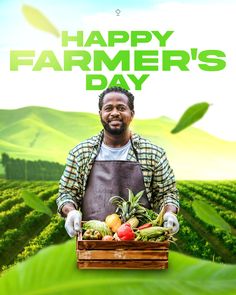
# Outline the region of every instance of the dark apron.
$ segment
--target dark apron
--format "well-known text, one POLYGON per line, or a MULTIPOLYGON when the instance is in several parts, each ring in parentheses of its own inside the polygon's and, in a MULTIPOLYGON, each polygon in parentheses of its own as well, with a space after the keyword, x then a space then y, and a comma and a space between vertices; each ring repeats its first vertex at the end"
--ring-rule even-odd
POLYGON ((82 203, 82 208, 83 220, 89 220, 94 219, 104 221, 107 215, 115 213, 116 206, 111 204, 109 201, 112 196, 120 196, 126 200, 128 200, 128 188, 132 190, 135 195, 140 191, 144 189, 144 193, 139 202, 145 207, 150 209, 150 205, 146 195, 143 176, 139 162, 125 161, 95 161, 88 179, 86 191, 82 203))

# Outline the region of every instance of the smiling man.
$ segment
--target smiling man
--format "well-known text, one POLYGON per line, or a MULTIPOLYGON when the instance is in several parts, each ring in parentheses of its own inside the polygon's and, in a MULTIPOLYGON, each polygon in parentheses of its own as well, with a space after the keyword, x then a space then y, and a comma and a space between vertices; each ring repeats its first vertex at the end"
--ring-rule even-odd
POLYGON ((99 97, 99 113, 102 124, 104 128, 99 134, 79 144, 73 149, 69 153, 65 170, 60 181, 59 194, 57 199, 58 211, 62 216, 66 218, 65 227, 69 235, 73 237, 77 232, 81 230, 81 220, 89 220, 93 219, 104 220, 108 214, 115 213, 115 207, 109 201, 112 196, 117 195, 121 196, 126 199, 128 198, 128 192, 127 188, 131 189, 134 193, 144 190, 144 193, 140 201, 146 208, 151 208, 158 213, 164 207, 164 226, 171 227, 173 232, 177 232, 179 228, 178 220, 176 215, 179 209, 179 200, 173 172, 166 157, 165 151, 160 147, 153 144, 149 141, 136 134, 132 133, 129 126, 134 116, 134 96, 128 91, 119 87, 113 87, 105 90, 99 97))

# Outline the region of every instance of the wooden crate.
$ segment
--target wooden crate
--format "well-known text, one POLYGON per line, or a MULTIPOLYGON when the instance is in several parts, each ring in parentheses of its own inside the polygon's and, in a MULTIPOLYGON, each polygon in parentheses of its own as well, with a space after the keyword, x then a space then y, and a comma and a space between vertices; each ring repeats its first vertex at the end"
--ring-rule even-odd
POLYGON ((153 242, 131 241, 117 241, 85 240, 76 239, 77 265, 79 269, 168 269, 168 254, 169 242, 153 242))

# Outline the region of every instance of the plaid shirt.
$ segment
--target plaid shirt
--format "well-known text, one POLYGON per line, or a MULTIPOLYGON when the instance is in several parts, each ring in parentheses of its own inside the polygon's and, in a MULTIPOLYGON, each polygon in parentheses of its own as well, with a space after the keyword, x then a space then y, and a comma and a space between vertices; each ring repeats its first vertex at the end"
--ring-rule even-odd
MULTIPOLYGON (((137 156, 143 174, 146 193, 152 209, 158 212, 165 206, 169 204, 175 206, 179 211, 179 199, 174 176, 173 171, 169 164, 164 150, 136 134, 132 134, 131 140, 132 146, 129 151, 127 159, 129 161, 137 161, 137 156)), ((96 157, 98 155, 103 139, 103 130, 96 136, 94 136, 78 145, 70 151, 68 156, 65 170, 61 178, 59 188, 59 194, 57 200, 58 212, 63 216, 61 209, 67 203, 73 203, 76 208, 80 209, 82 199, 85 194, 86 186, 89 175, 96 157)))

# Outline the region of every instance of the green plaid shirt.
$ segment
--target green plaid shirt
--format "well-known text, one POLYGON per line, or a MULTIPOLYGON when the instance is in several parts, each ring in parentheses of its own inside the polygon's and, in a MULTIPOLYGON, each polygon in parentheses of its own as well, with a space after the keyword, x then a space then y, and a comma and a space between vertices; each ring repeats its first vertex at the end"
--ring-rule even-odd
MULTIPOLYGON (((179 201, 178 192, 173 171, 169 164, 164 150, 136 134, 132 134, 131 140, 132 146, 129 151, 127 159, 129 161, 137 161, 137 156, 142 169, 147 197, 153 210, 159 212, 163 206, 170 204, 175 206, 179 211, 179 201)), ((103 130, 98 135, 94 136, 78 145, 70 151, 68 156, 65 170, 61 178, 59 188, 59 194, 57 200, 58 212, 63 216, 61 209, 67 203, 73 203, 78 210, 81 206, 81 202, 86 190, 87 181, 95 159, 99 152, 103 138, 103 130)))

